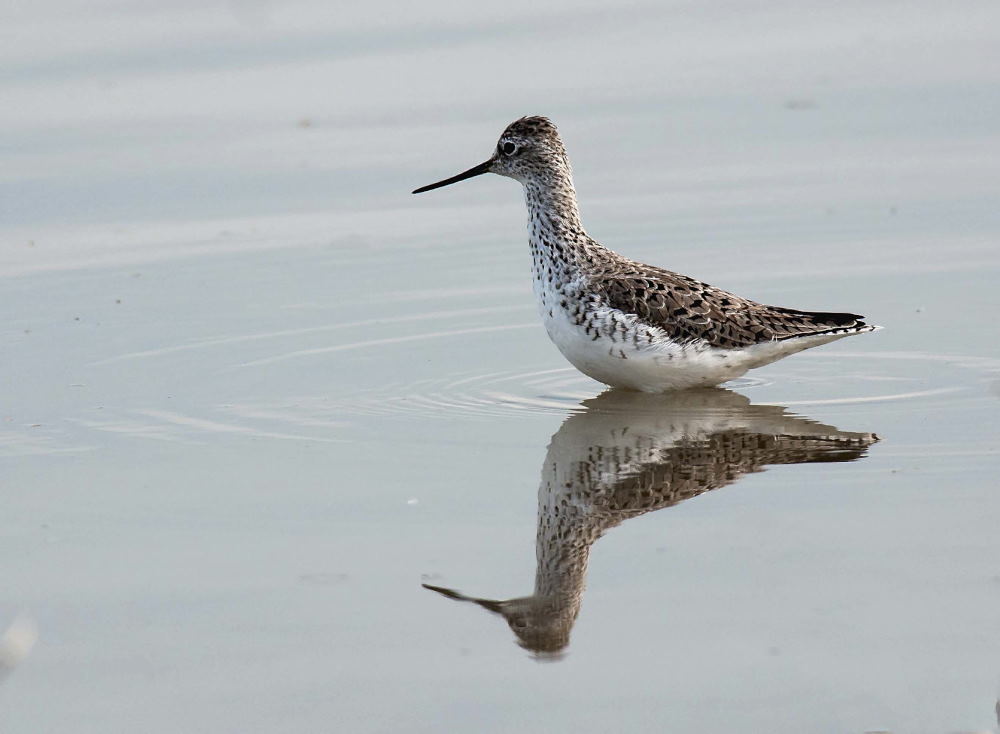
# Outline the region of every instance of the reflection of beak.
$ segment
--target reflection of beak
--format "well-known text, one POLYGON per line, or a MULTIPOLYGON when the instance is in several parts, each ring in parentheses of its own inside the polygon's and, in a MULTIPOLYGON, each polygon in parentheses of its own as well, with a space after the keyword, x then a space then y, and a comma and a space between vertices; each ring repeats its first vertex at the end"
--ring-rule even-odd
POLYGON ((415 194, 424 192, 445 186, 473 177, 490 172, 493 161, 494 160, 490 159, 464 172, 452 177, 417 189, 411 193, 415 194))
POLYGON ((442 587, 439 587, 427 584, 422 584, 423 588, 434 591, 454 600, 473 602, 491 611, 502 614, 502 602, 498 601, 469 597, 456 591, 442 587))

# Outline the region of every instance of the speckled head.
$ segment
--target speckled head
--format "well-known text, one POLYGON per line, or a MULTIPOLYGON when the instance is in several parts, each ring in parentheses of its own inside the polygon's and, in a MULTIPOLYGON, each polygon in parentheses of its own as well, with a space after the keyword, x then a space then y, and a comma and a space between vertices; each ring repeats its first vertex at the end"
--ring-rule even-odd
POLYGON ((523 183, 561 171, 569 172, 569 161, 564 147, 555 125, 546 117, 533 116, 522 118, 510 124, 501 135, 493 161, 492 172, 512 178, 523 183))
POLYGON ((566 152, 555 125, 546 117, 530 116, 521 118, 507 126, 500 138, 493 154, 488 160, 458 175, 417 189, 412 193, 420 193, 444 186, 486 173, 493 173, 509 177, 526 184, 570 175, 570 166, 566 152))

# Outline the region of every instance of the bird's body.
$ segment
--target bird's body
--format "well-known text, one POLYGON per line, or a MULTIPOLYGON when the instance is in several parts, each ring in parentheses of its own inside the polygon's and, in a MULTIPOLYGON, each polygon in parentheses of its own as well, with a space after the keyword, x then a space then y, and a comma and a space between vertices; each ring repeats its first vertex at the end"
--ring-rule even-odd
POLYGON ((581 225, 569 162, 555 127, 547 118, 529 117, 513 122, 503 133, 493 158, 457 177, 416 190, 420 192, 490 171, 509 176, 523 183, 529 216, 528 228, 533 265, 534 291, 545 328, 558 349, 581 372, 605 384, 649 392, 717 385, 794 353, 854 334, 876 330, 854 314, 803 311, 759 304, 680 274, 631 260, 590 239, 581 225))

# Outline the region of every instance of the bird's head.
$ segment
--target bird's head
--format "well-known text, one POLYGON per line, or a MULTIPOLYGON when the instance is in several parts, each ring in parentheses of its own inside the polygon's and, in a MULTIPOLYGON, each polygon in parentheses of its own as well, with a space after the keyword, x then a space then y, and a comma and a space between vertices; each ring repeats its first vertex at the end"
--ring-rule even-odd
POLYGON ((560 177, 570 175, 570 166, 566 152, 555 125, 547 117, 532 116, 520 118, 509 125, 503 132, 491 157, 479 165, 450 178, 416 189, 413 193, 420 193, 445 186, 486 173, 493 173, 515 179, 526 185, 532 182, 542 183, 560 177))

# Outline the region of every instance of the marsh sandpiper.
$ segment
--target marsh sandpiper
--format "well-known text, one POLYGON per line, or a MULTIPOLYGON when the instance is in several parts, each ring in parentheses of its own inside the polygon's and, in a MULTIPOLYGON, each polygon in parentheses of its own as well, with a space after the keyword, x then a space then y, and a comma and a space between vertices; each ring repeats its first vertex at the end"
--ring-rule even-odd
POLYGON ((562 353, 579 371, 607 385, 651 392, 720 384, 802 350, 879 328, 865 323, 862 316, 848 313, 806 311, 757 303, 681 274, 634 261, 608 249, 587 235, 581 223, 569 160, 555 125, 545 117, 531 116, 512 122, 504 131, 490 159, 458 175, 415 190, 417 194, 487 173, 497 173, 522 183, 529 214, 528 225, 536 300, 548 335, 562 353))

